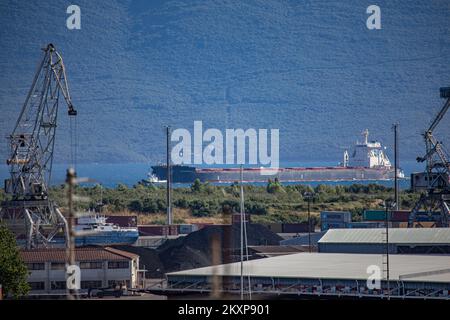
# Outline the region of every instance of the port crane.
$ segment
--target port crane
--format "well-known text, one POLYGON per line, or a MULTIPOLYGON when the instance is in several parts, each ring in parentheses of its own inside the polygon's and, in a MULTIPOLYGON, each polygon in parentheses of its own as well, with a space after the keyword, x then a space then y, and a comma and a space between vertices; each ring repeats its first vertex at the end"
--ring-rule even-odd
MULTIPOLYGON (((64 63, 61 55, 52 44, 48 44, 43 50, 44 54, 13 130, 8 137, 10 150, 10 155, 6 162, 9 167, 10 178, 5 180, 5 192, 11 197, 3 203, 0 213, 0 219, 5 222, 15 234, 19 244, 23 243, 28 248, 47 246, 56 235, 62 232, 65 244, 68 245, 68 232, 67 221, 54 202, 49 197, 49 184, 51 177, 59 104, 62 99, 67 104, 71 130, 70 134, 73 135, 73 123, 77 113, 71 101, 64 63)), ((71 142, 71 153, 74 147, 71 142)))
POLYGON ((441 141, 438 141, 434 135, 434 131, 450 107, 450 87, 444 87, 440 89, 440 97, 447 100, 441 109, 430 125, 427 131, 422 134, 425 141, 426 151, 425 155, 416 159, 421 163, 426 162, 426 171, 419 173, 413 173, 411 177, 411 189, 414 191, 426 191, 421 194, 420 198, 414 207, 409 217, 408 226, 412 228, 420 209, 424 208, 427 214, 430 215, 436 211, 440 211, 440 223, 442 227, 448 227, 450 210, 449 208, 450 198, 450 168, 449 155, 441 141))

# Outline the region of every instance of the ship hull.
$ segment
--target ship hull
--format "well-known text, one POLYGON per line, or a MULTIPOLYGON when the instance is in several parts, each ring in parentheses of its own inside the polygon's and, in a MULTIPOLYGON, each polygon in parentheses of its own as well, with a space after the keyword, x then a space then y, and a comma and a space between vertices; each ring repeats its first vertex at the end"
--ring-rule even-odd
POLYGON ((98 245, 102 246, 109 245, 126 245, 135 243, 139 236, 138 231, 122 231, 120 232, 101 232, 87 236, 77 237, 75 242, 76 246, 98 245))
MULTIPOLYGON (((84 236, 77 236, 75 239, 75 246, 78 247, 94 245, 95 246, 123 245, 129 245, 134 244, 137 240, 139 236, 138 231, 129 231, 111 232, 107 231, 105 232, 99 232, 84 236)), ((51 241, 50 246, 63 246, 65 242, 64 238, 56 237, 51 241)), ((22 243, 25 244, 25 242, 22 243)))
MULTIPOLYGON (((281 182, 309 182, 332 181, 356 181, 379 180, 389 180, 395 178, 394 169, 383 168, 347 167, 327 167, 305 168, 298 167, 294 168, 281 168, 267 172, 268 170, 263 171, 259 168, 245 168, 243 171, 243 180, 246 182, 264 182, 270 179, 274 180, 276 178, 281 182)), ((172 181, 175 183, 191 183, 198 179, 202 182, 228 183, 240 180, 240 168, 224 168, 204 169, 187 166, 172 166, 172 181)), ((167 168, 164 166, 152 166, 153 174, 160 180, 167 180, 167 168)))

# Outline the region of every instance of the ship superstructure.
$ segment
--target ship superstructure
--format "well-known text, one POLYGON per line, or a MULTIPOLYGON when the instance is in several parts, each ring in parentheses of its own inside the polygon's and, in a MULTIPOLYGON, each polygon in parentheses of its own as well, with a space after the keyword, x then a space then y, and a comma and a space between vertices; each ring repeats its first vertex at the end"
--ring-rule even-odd
MULTIPOLYGON (((353 153, 348 159, 348 161, 344 161, 343 166, 357 167, 376 168, 385 169, 389 169, 392 167, 391 163, 382 146, 380 142, 376 141, 368 141, 369 132, 366 128, 362 134, 364 138, 363 142, 356 142, 353 153)), ((344 159, 346 157, 344 154, 344 159)))

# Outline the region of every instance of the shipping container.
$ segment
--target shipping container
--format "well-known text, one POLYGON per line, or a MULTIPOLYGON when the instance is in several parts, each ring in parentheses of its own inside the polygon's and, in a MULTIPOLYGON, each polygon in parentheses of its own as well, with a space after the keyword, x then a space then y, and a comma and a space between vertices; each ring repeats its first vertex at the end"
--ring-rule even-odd
POLYGON ((175 225, 169 225, 171 226, 163 225, 139 225, 138 228, 139 234, 142 236, 159 236, 174 235, 178 235, 178 227, 175 225))
POLYGON ((120 216, 114 215, 116 216, 106 216, 106 222, 108 223, 112 223, 121 227, 136 227, 137 225, 137 216, 120 216))
POLYGON ((345 228, 347 227, 347 223, 341 222, 330 223, 326 222, 322 222, 321 225, 321 231, 325 231, 331 229, 340 229, 345 228))
MULTIPOLYGON (((233 214, 232 217, 232 222, 233 224, 238 223, 242 222, 241 221, 241 214, 237 213, 239 214, 233 214)), ((245 214, 245 218, 244 221, 248 223, 251 223, 251 215, 249 214, 245 214)))
POLYGON ((194 224, 193 224, 195 229, 197 229, 193 231, 197 231, 202 229, 207 226, 212 225, 214 224, 210 223, 196 223, 194 224))
POLYGON ((374 228, 379 228, 385 225, 383 224, 385 223, 375 222, 351 222, 346 225, 347 228, 355 229, 359 228, 363 229, 374 228))
POLYGON ((385 221, 386 215, 386 214, 385 210, 365 210, 363 213, 363 220, 366 221, 385 221))
POLYGON ((169 235, 173 235, 171 236, 178 235, 178 227, 175 225, 172 225, 168 226, 169 231, 168 234, 169 235))
POLYGON ((321 221, 326 221, 333 222, 331 221, 338 222, 351 222, 351 214, 350 212, 342 211, 322 211, 320 215, 321 221))
POLYGON ((421 222, 435 222, 440 220, 440 217, 424 215, 418 215, 420 214, 416 215, 415 220, 421 222))
POLYGON ((191 224, 181 224, 179 225, 178 226, 178 233, 181 234, 188 234, 192 232, 193 232, 194 226, 191 224))
POLYGON ((264 225, 271 231, 275 233, 281 233, 283 232, 283 228, 281 223, 272 223, 264 225))
POLYGON ((390 215, 390 220, 394 222, 407 222, 409 218, 410 212, 411 211, 401 210, 394 210, 396 211, 392 211, 390 215))
MULTIPOLYGON (((304 233, 308 232, 308 223, 285 223, 283 224, 282 225, 282 232, 285 233, 304 233)), ((314 226, 311 225, 310 232, 314 232, 314 226)))
POLYGON ((433 222, 440 221, 441 219, 441 213, 439 212, 434 212, 430 213, 426 212, 418 212, 416 215, 416 221, 424 221, 433 222))

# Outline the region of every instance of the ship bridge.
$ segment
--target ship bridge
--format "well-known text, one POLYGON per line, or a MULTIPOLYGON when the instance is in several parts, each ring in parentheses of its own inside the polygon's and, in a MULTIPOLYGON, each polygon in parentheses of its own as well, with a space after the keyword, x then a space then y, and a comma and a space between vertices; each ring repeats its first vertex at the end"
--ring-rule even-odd
POLYGON ((368 141, 369 130, 368 132, 367 128, 362 134, 364 138, 363 142, 356 142, 354 150, 349 160, 348 165, 352 167, 382 168, 386 168, 387 169, 391 168, 391 163, 389 159, 385 153, 383 148, 380 142, 376 141, 368 141))

